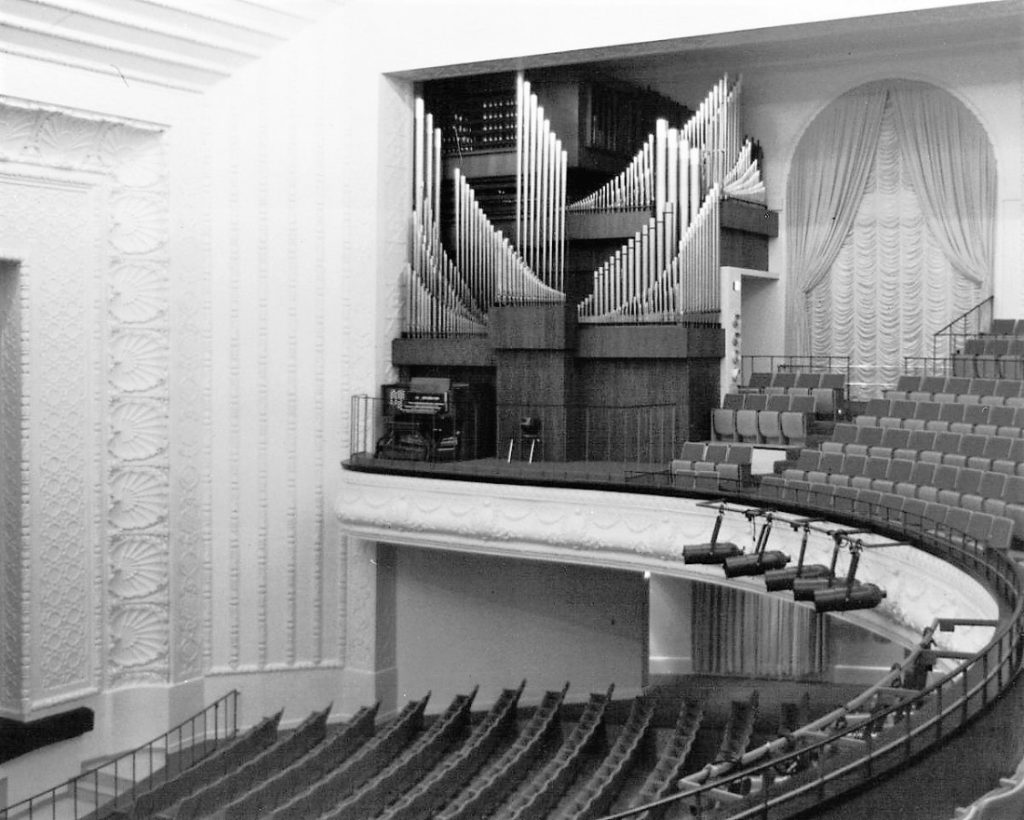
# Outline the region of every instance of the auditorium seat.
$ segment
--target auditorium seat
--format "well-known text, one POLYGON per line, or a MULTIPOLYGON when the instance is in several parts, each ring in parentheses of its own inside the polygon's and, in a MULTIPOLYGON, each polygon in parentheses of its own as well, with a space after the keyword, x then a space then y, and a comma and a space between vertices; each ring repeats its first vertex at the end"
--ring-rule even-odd
POLYGON ((335 733, 332 738, 317 746, 309 753, 226 806, 222 814, 223 820, 243 820, 256 816, 266 816, 274 810, 310 788, 334 769, 341 766, 351 757, 374 735, 376 716, 379 708, 379 704, 370 707, 361 707, 346 724, 344 729, 335 733))
POLYGON ((198 792, 221 777, 239 768, 275 741, 282 711, 271 717, 266 717, 241 737, 234 740, 197 764, 180 772, 176 776, 136 797, 127 815, 133 817, 145 817, 155 815, 167 809, 186 797, 198 792))
POLYGON ((454 754, 433 769, 383 815, 380 820, 410 820, 434 816, 486 763, 492 754, 503 746, 506 739, 515 732, 517 702, 525 685, 525 680, 518 689, 505 689, 486 716, 480 722, 466 741, 460 744, 454 754))
POLYGON ((760 391, 771 384, 772 374, 769 372, 752 372, 745 387, 749 390, 760 391))
POLYGON ((750 409, 743 409, 736 411, 736 432, 737 440, 744 442, 749 442, 760 443, 760 435, 758 425, 758 411, 750 409))
POLYGON ((884 480, 887 472, 890 460, 888 457, 875 456, 869 455, 859 474, 851 474, 850 485, 859 489, 871 489, 873 480, 884 480))
POLYGON ((813 390, 819 388, 821 383, 821 374, 816 372, 802 372, 797 374, 794 386, 800 388, 805 388, 809 390, 813 390))
POLYGON ((872 481, 871 488, 884 493, 895 493, 897 484, 909 481, 915 462, 900 458, 894 458, 888 461, 884 477, 872 481))
POLYGON ((805 444, 808 436, 808 414, 804 412, 791 411, 780 414, 780 425, 783 436, 788 444, 798 446, 805 444))
POLYGON ((326 723, 330 707, 324 710, 312 713, 306 720, 286 736, 279 737, 275 742, 234 770, 226 771, 218 778, 204 787, 193 792, 160 814, 182 820, 209 816, 224 810, 233 801, 254 790, 268 779, 287 768, 323 741, 326 735, 326 723))
POLYGON ((997 318, 992 318, 988 332, 992 335, 1014 335, 1017 319, 997 318))
POLYGON ((792 372, 778 371, 773 375, 770 387, 777 387, 790 388, 796 386, 796 374, 792 372))
POLYGON ((715 440, 724 441, 736 441, 736 423, 735 425, 736 410, 724 408, 714 408, 712 411, 712 436, 715 440))
POLYGON ((856 443, 858 430, 856 425, 848 423, 840 423, 835 425, 832 435, 830 439, 822 442, 821 447, 822 451, 845 452, 846 445, 856 443))
POLYGON ((830 419, 835 417, 837 410, 837 399, 836 392, 830 388, 819 388, 812 388, 811 395, 814 401, 814 412, 820 418, 826 418, 830 419))
POLYGON ((272 815, 276 820, 299 820, 318 816, 339 805, 365 783, 370 781, 402 755, 420 734, 423 727, 423 714, 430 694, 423 698, 408 702, 387 727, 363 745, 340 765, 331 769, 307 788, 278 807, 272 815))
POLYGON ((906 497, 916 498, 918 487, 926 487, 932 484, 937 464, 932 462, 918 461, 913 464, 909 481, 897 483, 895 489, 897 493, 906 497))
POLYGON ((781 411, 767 409, 757 412, 757 420, 758 440, 767 445, 781 445, 785 443, 785 439, 781 425, 781 411))
POLYGON ((548 691, 528 722, 512 745, 505 750, 498 759, 490 763, 435 816, 438 820, 471 820, 491 814, 536 764, 543 761, 561 732, 561 706, 568 688, 568 684, 562 691, 548 691))
POLYGON ((704 708, 700 699, 688 698, 681 707, 673 732, 666 745, 659 754, 654 768, 647 776, 635 800, 631 801, 631 805, 622 809, 654 802, 676 790, 678 780, 684 773, 687 762, 702 722, 704 708))
POLYGON ((728 393, 723 397, 722 404, 722 408, 735 411, 743 408, 744 402, 744 395, 739 393, 728 393))
POLYGON ((994 459, 992 464, 991 469, 1009 475, 1024 474, 1024 438, 1016 438, 1011 440, 1010 450, 1006 458, 998 459, 994 459))
POLYGON ((765 409, 767 404, 768 396, 763 393, 747 393, 743 395, 742 410, 750 410, 757 411, 765 409))
POLYGON ((920 391, 922 376, 909 374, 903 374, 898 376, 896 386, 883 394, 887 395, 890 391, 894 397, 906 398, 912 391, 920 391))

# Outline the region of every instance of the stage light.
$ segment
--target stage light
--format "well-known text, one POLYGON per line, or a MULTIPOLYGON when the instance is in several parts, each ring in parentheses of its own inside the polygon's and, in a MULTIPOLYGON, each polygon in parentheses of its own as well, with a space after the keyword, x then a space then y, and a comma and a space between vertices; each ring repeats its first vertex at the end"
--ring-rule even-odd
POLYGON ((705 544, 689 545, 684 546, 682 551, 685 564, 721 564, 729 557, 742 554, 742 550, 735 544, 730 542, 717 542, 725 512, 725 504, 719 506, 718 512, 712 533, 710 542, 705 544))
POLYGON ((726 577, 749 576, 763 574, 770 570, 778 570, 785 566, 790 560, 789 556, 777 550, 766 551, 749 555, 739 555, 727 558, 724 562, 724 569, 726 577))
POLYGON ((730 557, 742 555, 742 551, 738 545, 730 542, 722 542, 683 546, 683 552, 684 564, 722 564, 730 557))
MULTIPOLYGON (((858 582, 854 580, 864 546, 860 540, 849 540, 849 547, 851 554, 850 566, 846 577, 821 589, 812 590, 811 595, 817 612, 845 611, 875 608, 886 596, 886 592, 875 584, 858 582)), ((796 597, 796 586, 794 586, 794 597, 796 597)))
POLYGON ((875 608, 886 596, 886 592, 874 584, 855 582, 818 591, 813 594, 816 612, 844 611, 875 608))
MULTIPOLYGON (((803 531, 798 559, 796 567, 771 569, 765 573, 765 585, 767 591, 791 590, 795 579, 802 577, 822 577, 828 574, 828 569, 821 565, 804 565, 806 551, 810 529, 810 521, 804 521, 802 525, 803 531)), ((799 524, 791 522, 792 529, 797 529, 799 524)))
POLYGON ((814 600, 815 592, 826 590, 834 586, 836 580, 830 571, 826 570, 826 574, 816 577, 802 577, 794 580, 792 588, 794 600, 801 601, 809 601, 814 600))
POLYGON ((751 520, 763 513, 765 520, 758 537, 753 553, 748 555, 739 555, 727 558, 723 563, 726 577, 752 576, 762 574, 769 570, 776 570, 785 566, 790 560, 789 556, 781 551, 775 550, 766 551, 766 547, 773 525, 774 517, 771 512, 764 513, 754 510, 748 510, 744 513, 751 520))
POLYGON ((779 591, 792 590, 794 583, 797 579, 826 578, 829 574, 829 569, 823 565, 817 564, 806 565, 772 570, 765 573, 765 586, 767 591, 779 591))

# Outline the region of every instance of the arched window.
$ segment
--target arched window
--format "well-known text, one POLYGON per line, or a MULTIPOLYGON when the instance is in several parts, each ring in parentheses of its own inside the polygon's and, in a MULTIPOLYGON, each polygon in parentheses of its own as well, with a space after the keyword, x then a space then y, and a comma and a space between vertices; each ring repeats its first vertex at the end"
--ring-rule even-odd
POLYGON ((862 86, 840 97, 816 118, 798 144, 787 192, 789 351, 852 356, 857 380, 867 387, 893 382, 906 356, 931 356, 933 333, 991 293, 997 175, 991 144, 976 118, 947 92, 922 82, 886 81, 862 86))

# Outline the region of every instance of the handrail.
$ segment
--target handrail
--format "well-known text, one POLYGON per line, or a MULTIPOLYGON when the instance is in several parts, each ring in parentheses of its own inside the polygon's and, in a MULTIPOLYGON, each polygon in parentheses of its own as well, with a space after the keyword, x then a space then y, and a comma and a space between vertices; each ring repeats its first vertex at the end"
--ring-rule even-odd
POLYGON ((933 357, 939 357, 939 337, 944 335, 948 336, 948 344, 944 356, 952 355, 956 348, 956 340, 961 337, 967 337, 985 332, 991 323, 993 315, 994 296, 990 296, 951 321, 933 334, 933 357), (983 330, 982 325, 983 316, 987 311, 987 320, 983 330), (957 323, 962 323, 964 329, 956 330, 957 323), (971 330, 972 319, 975 329, 971 330))
POLYGON ((851 357, 838 355, 800 355, 778 354, 746 354, 741 357, 740 373, 742 384, 746 384, 751 374, 755 372, 759 362, 767 361, 767 372, 774 372, 778 369, 798 372, 807 371, 841 372, 845 373, 847 385, 851 380, 852 370, 851 357))
MULTIPOLYGON (((868 520, 879 533, 896 535, 985 579, 1012 607, 1012 615, 999 624, 991 640, 983 649, 910 698, 873 713, 868 720, 834 731, 822 738, 763 763, 741 768, 732 767, 727 774, 653 802, 605 816, 602 820, 623 820, 687 800, 701 818, 707 810, 719 811, 716 798, 726 792, 737 794, 741 781, 760 778, 762 789, 757 796, 739 799, 733 811, 725 811, 730 820, 767 816, 768 810, 800 799, 812 792, 816 804, 858 785, 857 776, 862 773, 865 784, 887 766, 898 765, 957 730, 1005 689, 1019 673, 1024 652, 1024 577, 1020 568, 1002 552, 990 549, 958 530, 944 526, 937 528, 922 516, 909 516, 886 504, 874 503, 858 523, 868 520), (793 788, 772 792, 776 771, 790 766, 803 770, 792 778, 801 780, 793 788), (868 726, 883 726, 891 714, 896 722, 880 745, 876 745, 868 726), (840 786, 830 793, 828 786, 839 780, 840 786), (895 752, 899 757, 895 761, 884 757, 895 752), (904 726, 902 733, 895 730, 899 722, 904 726), (884 510, 887 518, 877 515, 884 510)), ((773 499, 767 505, 798 513, 810 509, 833 513, 832 517, 842 519, 825 504, 783 505, 773 499)))
POLYGON ((71 812, 61 811, 60 816, 78 819, 88 816, 97 820, 115 813, 121 807, 121 798, 129 794, 132 801, 145 791, 169 780, 172 776, 209 756, 225 741, 237 736, 239 690, 231 690, 211 704, 154 739, 49 789, 0 809, 0 820, 33 819, 38 811, 40 816, 56 817, 58 802, 69 799, 71 812), (100 805, 100 775, 112 776, 114 793, 100 805), (80 806, 80 801, 86 802, 83 795, 90 792, 95 795, 95 802, 80 806), (171 754, 181 755, 176 766, 171 765, 171 754), (184 745, 187 727, 188 746, 184 745), (162 761, 153 762, 162 753, 162 761), (201 722, 201 731, 197 733, 197 725, 201 722), (211 717, 213 734, 211 742, 211 717), (176 736, 176 744, 170 742, 176 736))

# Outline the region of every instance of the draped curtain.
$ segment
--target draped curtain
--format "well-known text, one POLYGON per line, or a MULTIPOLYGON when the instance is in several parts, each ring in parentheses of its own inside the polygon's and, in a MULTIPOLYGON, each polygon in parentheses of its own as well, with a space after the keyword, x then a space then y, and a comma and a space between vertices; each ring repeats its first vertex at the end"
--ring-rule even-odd
POLYGON ((788 185, 786 215, 790 275, 787 304, 787 348, 793 354, 854 354, 884 382, 900 370, 902 355, 930 355, 930 334, 987 295, 991 288, 996 200, 995 162, 990 143, 978 121, 949 93, 924 83, 905 81, 870 83, 843 95, 817 117, 798 144, 788 185))
POLYGON ((978 287, 971 279, 955 275, 953 265, 934 236, 912 182, 912 175, 897 133, 894 106, 889 101, 884 109, 876 153, 853 224, 827 276, 810 292, 811 352, 819 356, 841 351, 851 357, 860 391, 853 394, 856 399, 876 394, 880 386, 893 383, 903 368, 903 356, 931 356, 933 333, 978 302, 978 287))
POLYGON ((722 586, 695 583, 692 604, 692 652, 694 672, 700 674, 738 675, 790 679, 820 674, 827 669, 828 619, 819 617, 808 607, 796 606, 784 597, 760 595, 722 586))

